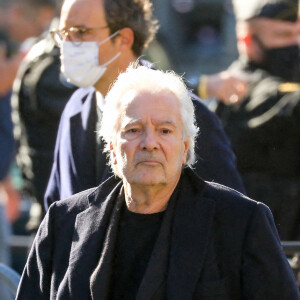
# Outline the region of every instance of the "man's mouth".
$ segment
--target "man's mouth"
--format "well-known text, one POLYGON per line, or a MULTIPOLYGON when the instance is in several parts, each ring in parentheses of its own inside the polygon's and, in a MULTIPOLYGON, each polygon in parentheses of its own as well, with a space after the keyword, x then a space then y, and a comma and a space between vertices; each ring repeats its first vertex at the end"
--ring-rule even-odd
POLYGON ((161 164, 159 162, 155 161, 144 161, 140 162, 140 164, 149 165, 156 165, 161 164))

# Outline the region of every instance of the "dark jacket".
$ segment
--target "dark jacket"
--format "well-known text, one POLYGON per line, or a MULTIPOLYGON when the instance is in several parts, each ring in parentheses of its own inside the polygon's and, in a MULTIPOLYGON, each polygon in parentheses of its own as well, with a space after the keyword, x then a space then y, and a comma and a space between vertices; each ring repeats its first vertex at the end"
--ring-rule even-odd
POLYGON ((61 115, 65 106, 75 89, 62 83, 60 72, 60 50, 56 47, 49 33, 45 38, 40 37, 38 43, 34 44, 31 50, 21 64, 13 87, 12 102, 15 131, 15 137, 18 143, 17 159, 17 163, 22 174, 23 184, 23 191, 33 199, 43 205, 44 196, 51 171, 53 162, 53 156, 57 132, 61 115))
POLYGON ((10 97, 11 93, 4 96, 0 96, 0 181, 4 180, 7 175, 8 175, 10 166, 14 156, 14 146, 15 146, 13 134, 13 127, 11 117, 10 97))
MULTIPOLYGON (((66 198, 76 193, 92 187, 96 186, 112 174, 107 166, 99 176, 96 167, 96 151, 102 151, 96 148, 96 102, 94 88, 80 89, 74 93, 67 105, 62 116, 59 128, 54 157, 54 162, 45 197, 45 205, 47 209, 54 201, 66 198)), ((195 111, 196 121, 200 131, 197 137, 195 150, 197 162, 194 166, 196 172, 204 179, 210 181, 214 181, 226 185, 238 190, 244 193, 244 187, 236 168, 234 156, 227 138, 220 122, 214 113, 210 112, 196 96, 192 94, 195 111)))
MULTIPOLYGON (((137 300, 160 299, 184 300, 195 299, 211 299, 292 300, 300 299, 293 274, 283 253, 270 210, 264 204, 256 202, 229 188, 213 183, 204 182, 188 168, 180 178, 176 200, 169 204, 163 218, 161 228, 136 297, 137 300)), ((16 300, 29 299, 61 299, 65 300, 106 299, 109 292, 109 282, 114 256, 114 246, 116 238, 120 200, 116 200, 122 185, 118 180, 111 178, 98 187, 79 193, 65 200, 55 202, 50 208, 38 232, 23 273, 16 300)))
POLYGON ((226 133, 230 140, 237 159, 237 166, 242 176, 249 197, 265 203, 271 208, 282 240, 300 240, 300 203, 299 199, 300 189, 300 85, 296 83, 287 83, 283 79, 274 76, 253 64, 238 60, 231 68, 236 71, 245 72, 251 80, 246 96, 241 102, 235 105, 224 105, 220 103, 217 109, 217 113, 221 119, 226 133))

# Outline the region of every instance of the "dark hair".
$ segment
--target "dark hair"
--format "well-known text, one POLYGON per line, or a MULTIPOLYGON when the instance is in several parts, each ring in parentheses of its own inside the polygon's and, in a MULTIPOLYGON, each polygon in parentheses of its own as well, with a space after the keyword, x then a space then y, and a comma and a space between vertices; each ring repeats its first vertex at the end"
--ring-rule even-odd
POLYGON ((157 21, 153 17, 153 11, 151 2, 148 0, 105 0, 104 5, 105 12, 106 16, 106 20, 110 29, 110 32, 113 33, 120 29, 127 27, 131 28, 134 33, 134 42, 132 48, 133 51, 136 56, 140 56, 142 52, 148 45, 151 41, 155 35, 158 28, 157 21))

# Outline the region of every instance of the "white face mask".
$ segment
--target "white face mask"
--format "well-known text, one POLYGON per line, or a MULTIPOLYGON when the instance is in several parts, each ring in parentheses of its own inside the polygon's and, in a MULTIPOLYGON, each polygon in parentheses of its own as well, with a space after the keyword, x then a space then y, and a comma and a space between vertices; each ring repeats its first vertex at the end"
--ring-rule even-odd
POLYGON ((120 52, 118 53, 111 59, 103 65, 99 65, 99 46, 118 34, 120 32, 118 31, 113 34, 101 42, 81 42, 79 46, 74 45, 71 41, 63 41, 61 48, 61 70, 67 79, 67 81, 79 87, 85 88, 92 86, 99 80, 106 70, 107 65, 114 61, 120 54, 120 52))

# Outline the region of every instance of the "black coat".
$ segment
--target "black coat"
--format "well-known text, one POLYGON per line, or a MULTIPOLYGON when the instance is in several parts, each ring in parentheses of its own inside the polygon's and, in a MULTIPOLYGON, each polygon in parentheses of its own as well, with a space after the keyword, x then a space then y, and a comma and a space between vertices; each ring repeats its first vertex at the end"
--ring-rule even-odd
MULTIPOLYGON (((187 168, 182 175, 176 202, 168 205, 155 246, 136 298, 137 300, 158 299, 186 300, 191 299, 234 299, 295 300, 300 298, 293 274, 283 253, 271 213, 265 205, 254 201, 231 189, 220 185, 203 181, 187 168)), ((52 299, 75 300, 91 299, 91 289, 93 292, 93 299, 106 299, 109 292, 109 275, 112 270, 112 263, 117 230, 118 206, 116 199, 122 184, 112 177, 98 187, 77 194, 68 199, 56 202, 50 208, 38 232, 23 273, 16 300, 52 299), (90 281, 92 273, 97 283, 96 288, 90 281)))

